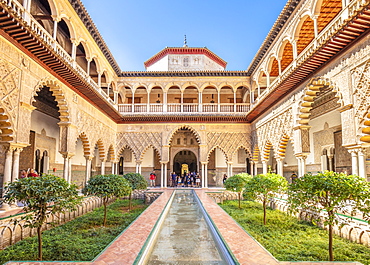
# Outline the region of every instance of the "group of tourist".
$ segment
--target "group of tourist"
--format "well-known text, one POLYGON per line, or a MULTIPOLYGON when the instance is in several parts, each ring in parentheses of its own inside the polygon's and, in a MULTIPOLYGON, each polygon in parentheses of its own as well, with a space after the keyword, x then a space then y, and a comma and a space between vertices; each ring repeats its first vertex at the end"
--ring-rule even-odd
POLYGON ((192 172, 188 173, 186 172, 182 175, 177 175, 176 172, 172 172, 171 175, 171 187, 200 187, 201 182, 200 178, 200 174, 197 172, 192 172))
POLYGON ((21 173, 19 178, 22 179, 28 177, 37 177, 39 176, 37 172, 33 169, 28 169, 27 171, 25 170, 21 170, 21 173))

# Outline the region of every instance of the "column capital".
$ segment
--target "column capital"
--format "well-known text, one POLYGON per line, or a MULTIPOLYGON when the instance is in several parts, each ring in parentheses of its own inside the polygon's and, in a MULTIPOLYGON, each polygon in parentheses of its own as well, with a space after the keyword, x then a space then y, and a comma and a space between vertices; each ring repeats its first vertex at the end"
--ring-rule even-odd
POLYGON ((203 162, 201 161, 199 162, 203 165, 208 165, 208 160, 207 162, 203 162))
POLYGON ((160 164, 165 164, 169 163, 169 161, 160 161, 160 164))
POLYGON ((227 161, 227 164, 232 165, 233 163, 233 161, 227 161))
POLYGON ((86 160, 91 160, 95 157, 91 155, 87 155, 85 156, 84 156, 86 160))
POLYGON ((66 152, 59 152, 62 154, 63 158, 64 158, 67 159, 65 158, 69 159, 75 155, 74 153, 66 152))

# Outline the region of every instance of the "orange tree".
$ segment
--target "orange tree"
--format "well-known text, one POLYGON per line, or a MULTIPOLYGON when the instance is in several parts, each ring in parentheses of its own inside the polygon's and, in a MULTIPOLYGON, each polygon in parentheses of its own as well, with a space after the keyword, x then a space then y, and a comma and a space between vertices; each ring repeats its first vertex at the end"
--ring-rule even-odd
POLYGON ((243 190, 246 185, 250 180, 252 178, 249 174, 245 173, 240 173, 242 174, 237 174, 225 180, 224 185, 226 189, 227 190, 231 191, 236 192, 238 193, 239 207, 240 210, 241 206, 241 194, 243 190))
POLYGON ((317 175, 307 174, 302 177, 297 179, 289 187, 288 193, 289 197, 290 209, 295 212, 303 210, 308 210, 317 214, 313 221, 315 222, 320 221, 326 226, 328 226, 329 234, 329 257, 330 261, 334 261, 333 246, 333 225, 344 225, 343 217, 337 213, 347 213, 353 216, 359 209, 366 217, 370 210, 370 187, 368 182, 362 177, 329 171, 326 171, 317 175), (319 213, 325 211, 324 215, 319 213))
POLYGON ((108 175, 97 175, 92 177, 88 182, 83 190, 83 194, 96 196, 102 199, 104 210, 103 226, 106 226, 107 216, 107 206, 110 199, 116 197, 120 197, 128 195, 132 191, 129 183, 126 179, 121 176, 117 175, 110 174, 108 175))
POLYGON ((266 209, 268 200, 274 197, 276 193, 283 192, 287 187, 288 183, 285 178, 277 174, 273 173, 268 173, 266 174, 261 174, 253 177, 247 184, 244 189, 243 194, 244 198, 253 200, 257 199, 262 202, 263 206, 264 215, 263 220, 264 225, 266 225, 266 209))
POLYGON ((7 185, 5 188, 4 202, 9 203, 13 203, 17 201, 22 201, 25 205, 22 209, 27 213, 32 213, 25 216, 21 219, 25 220, 25 226, 37 229, 38 241, 38 260, 42 260, 42 227, 47 221, 49 217, 58 213, 62 213, 68 210, 71 211, 75 210, 77 205, 81 204, 82 197, 78 195, 77 186, 73 184, 69 184, 66 180, 52 175, 47 175, 45 174, 39 177, 31 177, 20 179, 7 185))
POLYGON ((123 176, 129 183, 131 187, 131 190, 129 194, 129 210, 131 210, 132 204, 131 202, 132 198, 132 191, 136 190, 140 190, 147 189, 148 183, 147 181, 141 174, 137 173, 128 173, 123 176))

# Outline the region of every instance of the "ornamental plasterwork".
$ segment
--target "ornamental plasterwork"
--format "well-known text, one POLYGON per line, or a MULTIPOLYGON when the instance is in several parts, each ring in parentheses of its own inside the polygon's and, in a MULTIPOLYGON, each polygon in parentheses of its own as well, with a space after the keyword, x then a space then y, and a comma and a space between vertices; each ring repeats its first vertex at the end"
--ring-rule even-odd
POLYGON ((250 134, 246 133, 240 133, 234 132, 236 133, 229 132, 225 133, 223 132, 207 132, 207 141, 208 153, 217 147, 221 148, 224 152, 228 161, 232 161, 233 156, 237 151, 239 147, 243 147, 247 149, 247 150, 251 155, 251 145, 250 134))
POLYGON ((293 124, 292 109, 290 108, 285 111, 277 115, 272 119, 260 126, 256 128, 257 140, 260 151, 262 151, 266 143, 269 142, 273 145, 273 149, 277 151, 281 140, 284 135, 291 136, 292 134, 293 124))
POLYGON ((116 133, 113 130, 101 122, 100 120, 93 117, 85 112, 80 110, 77 115, 77 120, 76 127, 77 125, 78 134, 84 133, 86 134, 90 144, 90 151, 94 147, 98 140, 101 140, 104 144, 104 151, 107 153, 110 145, 114 143, 113 135, 116 133))
POLYGON ((17 129, 15 126, 17 123, 17 118, 19 97, 19 93, 20 81, 21 73, 19 69, 12 65, 8 63, 4 60, 0 59, 0 105, 4 110, 10 120, 10 122, 13 126, 13 130, 15 133, 17 129))
POLYGON ((161 158, 161 150, 162 134, 159 132, 145 132, 141 133, 131 132, 128 133, 125 132, 117 134, 117 143, 116 150, 120 151, 127 146, 133 151, 136 160, 141 160, 142 155, 144 155, 145 151, 150 147, 154 147, 157 151, 161 158))
POLYGON ((370 105, 370 67, 370 59, 368 61, 357 67, 351 71, 352 79, 352 86, 354 89, 353 96, 354 100, 354 104, 355 116, 360 120, 360 124, 362 124, 364 118, 368 110, 368 106, 370 105))

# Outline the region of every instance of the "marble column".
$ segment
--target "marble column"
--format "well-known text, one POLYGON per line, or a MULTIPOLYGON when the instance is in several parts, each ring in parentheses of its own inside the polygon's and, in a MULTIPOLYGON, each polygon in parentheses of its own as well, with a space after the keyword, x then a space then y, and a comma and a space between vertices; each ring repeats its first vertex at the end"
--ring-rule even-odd
POLYGON ((164 186, 164 165, 165 164, 161 163, 161 185, 160 183, 162 189, 164 186))
POLYGON ((91 169, 92 161, 92 157, 89 156, 85 156, 86 161, 85 174, 85 183, 87 183, 91 177, 91 169))
POLYGON ((63 170, 63 177, 67 182, 69 178, 69 162, 70 162, 68 154, 63 154, 64 161, 63 170))
MULTIPOLYGON (((8 147, 8 150, 6 151, 5 158, 4 172, 3 181, 3 189, 6 185, 6 184, 11 182, 12 174, 11 176, 12 171, 13 155, 14 148, 12 147, 8 147)), ((6 203, 3 203, 1 209, 2 210, 6 210, 10 208, 10 205, 6 203)), ((4 196, 5 194, 4 189, 2 195, 4 196)))
POLYGON ((204 179, 205 183, 204 187, 207 188, 208 188, 208 163, 206 163, 204 167, 204 179))
POLYGON ((16 181, 18 179, 19 175, 19 165, 20 153, 22 150, 22 148, 17 148, 14 150, 13 157, 13 167, 12 178, 12 182, 16 181))
POLYGON ((352 175, 359 175, 358 166, 358 155, 357 150, 350 150, 351 155, 352 167, 352 175))
POLYGON ((105 162, 103 159, 101 162, 101 175, 104 175, 105 173, 105 162))
POLYGON ((361 147, 358 152, 358 170, 359 176, 364 178, 367 179, 366 171, 365 154, 363 149, 361 147))
POLYGON ((269 173, 268 172, 268 168, 267 161, 262 161, 263 171, 262 173, 265 174, 269 173))
POLYGON ((277 174, 282 175, 280 176, 284 176, 284 158, 282 157, 278 157, 280 158, 276 158, 277 164, 277 174))

